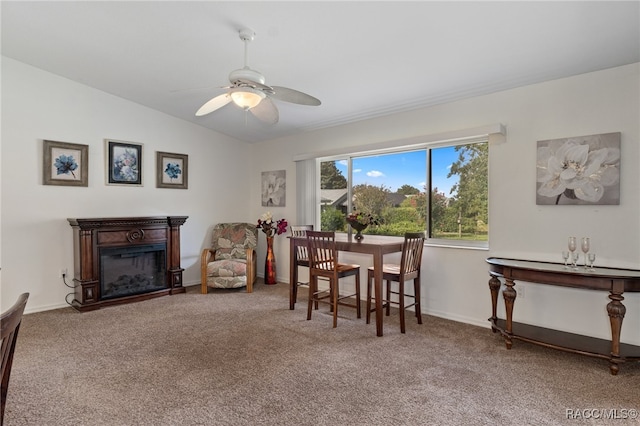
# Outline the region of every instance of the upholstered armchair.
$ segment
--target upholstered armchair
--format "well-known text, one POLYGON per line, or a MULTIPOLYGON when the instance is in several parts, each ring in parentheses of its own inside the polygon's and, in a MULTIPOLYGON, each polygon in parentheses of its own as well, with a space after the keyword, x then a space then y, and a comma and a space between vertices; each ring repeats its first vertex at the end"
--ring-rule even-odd
POLYGON ((256 261, 257 229, 255 224, 245 223, 223 223, 213 226, 211 247, 203 250, 201 257, 201 293, 206 295, 209 287, 216 288, 237 288, 246 286, 248 294, 253 291, 253 285, 256 279, 256 261))

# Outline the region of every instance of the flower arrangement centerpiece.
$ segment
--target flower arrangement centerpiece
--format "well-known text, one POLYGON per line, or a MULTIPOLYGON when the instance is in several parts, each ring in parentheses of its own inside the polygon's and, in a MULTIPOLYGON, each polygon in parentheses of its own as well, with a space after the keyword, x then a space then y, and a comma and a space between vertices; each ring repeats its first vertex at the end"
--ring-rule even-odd
POLYGON ((274 221, 273 217, 271 212, 266 212, 258 219, 257 228, 261 229, 267 238, 267 252, 265 260, 265 265, 264 280, 265 284, 277 284, 276 271, 276 265, 275 256, 273 250, 273 242, 274 236, 279 235, 286 232, 288 224, 285 218, 274 221))
POLYGON ((362 231, 363 231, 370 225, 380 225, 381 221, 370 213, 355 211, 346 216, 346 220, 352 228, 356 230, 355 238, 359 241, 363 239, 362 231))
POLYGON ((288 223, 285 218, 274 221, 272 213, 268 211, 262 215, 260 219, 258 219, 257 228, 261 229, 265 234, 267 238, 268 238, 285 233, 287 229, 288 223))

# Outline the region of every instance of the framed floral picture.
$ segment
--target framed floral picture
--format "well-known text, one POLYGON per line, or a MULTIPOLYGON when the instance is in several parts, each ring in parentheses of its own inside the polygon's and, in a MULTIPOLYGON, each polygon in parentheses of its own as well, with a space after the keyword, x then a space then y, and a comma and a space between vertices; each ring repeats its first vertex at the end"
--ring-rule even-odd
POLYGON ((268 207, 274 206, 277 207, 284 207, 286 204, 286 170, 274 171, 262 172, 262 207, 268 207))
POLYGON ((143 148, 142 144, 122 141, 106 140, 105 143, 106 147, 107 171, 107 185, 117 185, 142 186, 142 158, 143 148))
POLYGON ((71 143, 43 140, 43 185, 80 186, 88 187, 88 145, 83 145, 71 143))
POLYGON ((156 187, 161 188, 188 189, 188 155, 164 152, 156 152, 156 164, 157 168, 156 173, 156 187))
POLYGON ((621 148, 621 132, 611 133, 537 141, 537 163, 536 204, 541 205, 620 205, 620 170, 621 148))

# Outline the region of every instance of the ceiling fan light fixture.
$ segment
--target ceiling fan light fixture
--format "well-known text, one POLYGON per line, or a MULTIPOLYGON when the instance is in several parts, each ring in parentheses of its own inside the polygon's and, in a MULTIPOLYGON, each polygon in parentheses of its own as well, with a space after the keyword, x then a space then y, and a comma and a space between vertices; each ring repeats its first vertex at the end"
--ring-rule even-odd
POLYGON ((261 91, 248 87, 240 87, 242 88, 233 89, 230 93, 231 98, 234 103, 245 111, 255 107, 267 96, 261 91))

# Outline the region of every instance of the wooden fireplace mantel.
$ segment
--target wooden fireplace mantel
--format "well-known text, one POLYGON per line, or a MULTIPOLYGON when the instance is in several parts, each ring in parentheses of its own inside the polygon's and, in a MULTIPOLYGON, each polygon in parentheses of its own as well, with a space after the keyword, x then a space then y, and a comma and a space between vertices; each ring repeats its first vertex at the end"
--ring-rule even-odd
POLYGON ((182 285, 182 273, 184 269, 180 267, 180 226, 184 224, 189 216, 164 216, 160 217, 89 218, 71 218, 67 219, 73 229, 74 261, 74 298, 71 305, 80 311, 94 310, 105 306, 138 301, 170 294, 184 293, 185 289, 182 285), (102 300, 100 277, 101 277, 100 250, 104 248, 131 247, 142 246, 150 244, 158 244, 166 246, 166 288, 150 292, 102 300))

